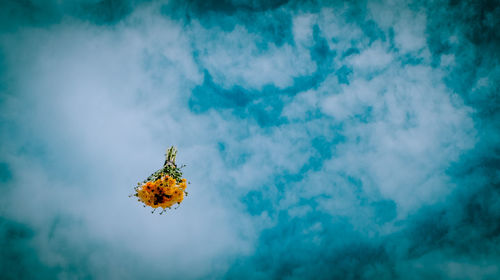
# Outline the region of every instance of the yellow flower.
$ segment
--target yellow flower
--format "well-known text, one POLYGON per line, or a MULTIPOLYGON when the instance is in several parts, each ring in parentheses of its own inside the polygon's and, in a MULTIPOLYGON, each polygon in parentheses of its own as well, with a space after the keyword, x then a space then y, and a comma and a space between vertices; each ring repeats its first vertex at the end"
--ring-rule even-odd
POLYGON ((174 178, 170 177, 168 179, 168 186, 171 186, 169 187, 175 186, 176 182, 176 180, 174 178))
POLYGON ((184 197, 184 193, 182 190, 177 198, 177 202, 180 203, 183 201, 184 197))

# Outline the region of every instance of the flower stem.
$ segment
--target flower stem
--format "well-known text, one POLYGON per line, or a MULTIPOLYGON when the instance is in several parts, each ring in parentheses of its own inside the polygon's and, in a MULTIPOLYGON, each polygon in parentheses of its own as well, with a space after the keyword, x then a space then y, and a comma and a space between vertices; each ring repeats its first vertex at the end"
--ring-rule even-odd
POLYGON ((177 149, 173 146, 171 146, 171 147, 167 149, 166 160, 165 159, 164 167, 168 166, 169 165, 173 165, 171 166, 176 167, 175 161, 177 152, 177 149))

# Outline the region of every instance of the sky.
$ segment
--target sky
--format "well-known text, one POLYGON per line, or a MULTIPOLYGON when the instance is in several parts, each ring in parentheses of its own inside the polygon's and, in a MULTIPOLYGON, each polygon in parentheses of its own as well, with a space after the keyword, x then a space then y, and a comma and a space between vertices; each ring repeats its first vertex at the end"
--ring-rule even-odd
POLYGON ((222 1, 56 0, 5 0, 0 3, 0 271, 2 279, 500 279, 500 45, 500 4, 494 0, 470 1, 302 1, 226 0, 222 1), (178 147, 177 163, 184 164, 184 177, 189 180, 188 195, 179 208, 158 216, 129 196, 136 184, 161 167, 168 146, 178 147))

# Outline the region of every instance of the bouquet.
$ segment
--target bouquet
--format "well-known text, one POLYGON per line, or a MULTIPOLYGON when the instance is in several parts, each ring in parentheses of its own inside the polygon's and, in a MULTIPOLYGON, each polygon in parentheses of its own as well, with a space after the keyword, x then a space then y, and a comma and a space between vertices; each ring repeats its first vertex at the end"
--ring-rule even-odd
POLYGON ((177 167, 175 161, 177 150, 173 145, 167 150, 166 159, 163 168, 155 172, 142 182, 139 182, 135 188, 135 192, 132 196, 137 197, 139 202, 142 202, 144 207, 149 206, 153 208, 152 214, 158 208, 164 208, 160 213, 161 214, 174 205, 179 205, 187 194, 186 190, 187 184, 187 180, 182 177, 181 168, 177 167))

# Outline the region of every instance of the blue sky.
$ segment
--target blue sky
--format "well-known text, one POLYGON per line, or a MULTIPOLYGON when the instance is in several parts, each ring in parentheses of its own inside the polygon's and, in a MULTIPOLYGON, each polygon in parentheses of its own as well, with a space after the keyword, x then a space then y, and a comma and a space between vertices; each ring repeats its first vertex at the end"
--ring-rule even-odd
POLYGON ((0 233, 2 279, 334 279, 497 279, 500 275, 500 215, 499 160, 500 6, 494 1, 355 1, 152 1, 84 0, 71 2, 31 0, 2 2, 0 12, 0 233), (190 183, 189 194, 179 209, 155 216, 128 197, 136 184, 162 166, 165 150, 171 145, 179 147, 178 162, 188 165, 183 170, 190 183))

